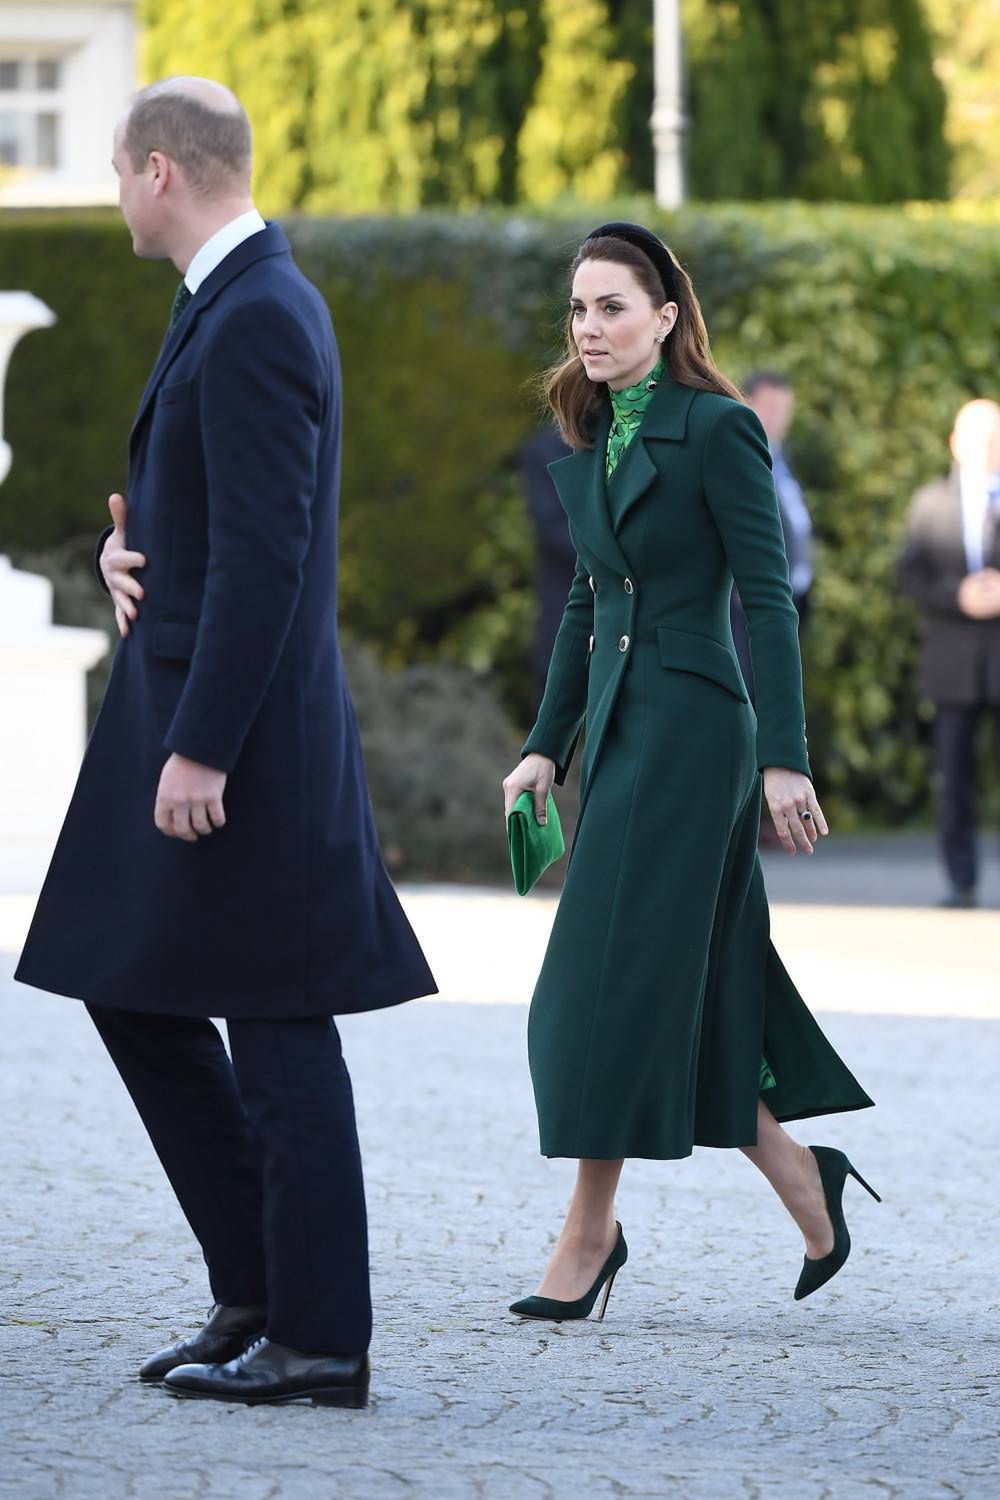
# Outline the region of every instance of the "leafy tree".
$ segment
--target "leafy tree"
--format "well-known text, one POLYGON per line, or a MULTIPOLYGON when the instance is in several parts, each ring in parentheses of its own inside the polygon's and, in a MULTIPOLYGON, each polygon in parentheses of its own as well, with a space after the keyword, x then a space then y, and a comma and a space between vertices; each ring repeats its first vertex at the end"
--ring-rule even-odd
POLYGON ((932 41, 918 0, 811 0, 805 25, 801 0, 685 0, 683 11, 689 66, 691 186, 696 197, 764 198, 773 196, 876 202, 947 197, 949 156, 943 134, 945 97, 934 70, 932 41))
POLYGON ((947 136, 954 154, 952 193, 958 198, 985 199, 1000 197, 1000 7, 997 0, 925 0, 925 7, 937 40, 936 72, 948 96, 947 136))
MULTIPOLYGON (((606 199, 652 188, 653 164, 649 125, 653 93, 652 0, 244 0, 142 0, 147 73, 204 72, 228 82, 243 97, 257 128, 257 194, 269 211, 410 212, 425 206, 606 199)), ((692 123, 689 139, 691 184, 698 198, 787 196, 872 201, 941 197, 947 192, 948 154, 943 138, 944 94, 934 71, 932 43, 917 0, 811 0, 805 24, 802 0, 682 0, 692 123)), ((968 30, 988 46, 978 17, 968 30)), ((976 53, 966 50, 962 66, 971 71, 976 53)))
POLYGON ((218 77, 238 91, 256 124, 258 197, 272 212, 296 208, 319 212, 409 211, 434 204, 466 208, 489 202, 546 201, 566 193, 589 198, 649 185, 653 174, 647 122, 651 103, 651 12, 646 0, 440 0, 258 0, 240 6, 213 0, 144 0, 146 76, 192 71, 218 77))
POLYGON ((519 136, 521 196, 526 202, 544 204, 564 196, 590 201, 614 196, 624 188, 626 159, 615 120, 635 68, 629 60, 613 57, 614 34, 604 0, 576 0, 569 6, 562 0, 541 0, 545 31, 540 77, 519 136))
POLYGON ((626 158, 627 185, 631 190, 652 191, 654 180, 654 153, 650 126, 654 94, 654 37, 652 0, 609 0, 609 13, 616 32, 616 55, 629 60, 633 66, 633 73, 621 99, 618 114, 618 133, 626 158))
POLYGON ((438 202, 465 207, 511 196, 516 182, 515 141, 538 70, 537 0, 418 0, 405 6, 389 0, 265 0, 238 6, 201 0, 144 0, 146 76, 195 71, 219 78, 237 91, 255 122, 257 194, 268 209, 308 208, 318 211, 405 211, 438 202))

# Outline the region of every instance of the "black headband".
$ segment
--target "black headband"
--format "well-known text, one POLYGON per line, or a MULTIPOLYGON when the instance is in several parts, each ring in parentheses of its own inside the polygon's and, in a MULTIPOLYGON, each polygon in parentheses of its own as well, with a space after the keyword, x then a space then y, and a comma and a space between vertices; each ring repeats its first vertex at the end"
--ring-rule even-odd
POLYGON ((652 263, 660 276, 667 300, 676 300, 676 285, 673 261, 667 248, 657 236, 643 226, 627 222, 611 222, 602 225, 590 232, 583 243, 580 253, 585 253, 588 242, 598 238, 608 237, 622 240, 643 252, 652 263))

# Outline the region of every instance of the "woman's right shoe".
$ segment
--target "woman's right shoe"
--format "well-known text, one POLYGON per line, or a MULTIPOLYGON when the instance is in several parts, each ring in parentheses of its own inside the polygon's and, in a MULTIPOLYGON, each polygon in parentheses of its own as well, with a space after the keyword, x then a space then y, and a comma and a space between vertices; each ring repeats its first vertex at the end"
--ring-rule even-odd
POLYGON ((533 1295, 510 1304, 509 1311, 523 1317, 558 1322, 572 1320, 586 1319, 592 1311, 602 1286, 605 1291, 598 1318, 603 1321, 614 1280, 617 1274, 627 1261, 628 1251, 621 1224, 617 1222, 618 1236, 615 1246, 588 1292, 577 1300, 565 1301, 533 1295))
POLYGON ((802 1300, 830 1280, 844 1265, 850 1253, 851 1242, 842 1207, 843 1192, 848 1174, 857 1180, 878 1203, 882 1201, 879 1195, 858 1173, 844 1153, 832 1148, 811 1145, 811 1150, 818 1164, 827 1207, 834 1233, 834 1244, 830 1253, 824 1257, 816 1259, 805 1257, 794 1295, 795 1300, 802 1300))

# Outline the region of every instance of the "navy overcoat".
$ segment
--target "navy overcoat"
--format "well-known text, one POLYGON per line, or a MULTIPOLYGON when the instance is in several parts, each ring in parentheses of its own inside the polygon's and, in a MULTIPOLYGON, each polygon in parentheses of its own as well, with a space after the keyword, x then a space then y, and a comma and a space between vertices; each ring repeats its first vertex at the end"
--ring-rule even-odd
POLYGON ((16 975, 38 988, 130 1010, 201 1016, 277 1018, 365 1011, 435 992, 434 981, 381 862, 353 710, 337 636, 337 520, 341 438, 341 383, 335 339, 324 299, 296 268, 282 230, 273 224, 240 245, 208 277, 168 335, 140 403, 130 441, 127 545, 147 555, 139 617, 118 647, 109 684, 16 975), (228 773, 225 828, 193 844, 166 838, 152 819, 160 771, 171 751, 228 773))

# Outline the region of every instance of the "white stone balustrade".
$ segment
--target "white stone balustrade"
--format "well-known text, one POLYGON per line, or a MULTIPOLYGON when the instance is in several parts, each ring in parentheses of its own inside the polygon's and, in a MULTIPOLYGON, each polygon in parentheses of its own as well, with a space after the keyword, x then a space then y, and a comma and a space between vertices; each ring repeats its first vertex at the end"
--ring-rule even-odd
MULTIPOLYGON (((40 886, 74 786, 86 739, 86 672, 106 654, 109 639, 104 631, 57 626, 52 624, 52 586, 48 579, 14 569, 8 557, 0 555, 0 893, 32 893, 40 886)), ((41 301, 27 292, 4 292, 0 294, 0 483, 10 468, 11 452, 3 437, 3 394, 8 362, 18 339, 31 330, 52 325, 55 316, 41 301)))
POLYGON ((46 578, 14 570, 9 559, 0 555, 0 893, 29 893, 39 889, 75 783, 86 739, 86 673, 107 653, 109 637, 102 631, 52 625, 52 585, 46 578))

